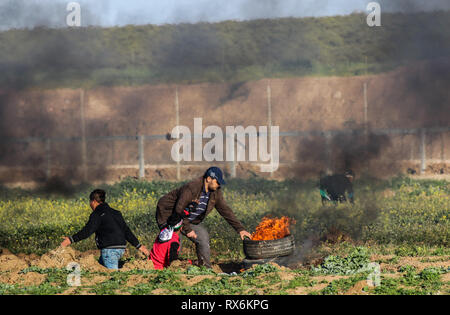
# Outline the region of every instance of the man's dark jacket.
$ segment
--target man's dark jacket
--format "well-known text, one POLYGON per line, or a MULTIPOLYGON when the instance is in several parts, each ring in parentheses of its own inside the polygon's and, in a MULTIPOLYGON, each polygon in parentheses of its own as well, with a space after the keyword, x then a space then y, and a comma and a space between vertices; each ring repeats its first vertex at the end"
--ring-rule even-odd
POLYGON ((69 238, 72 243, 80 241, 89 237, 94 231, 96 236, 95 238, 98 249, 109 248, 126 248, 126 241, 130 242, 134 247, 139 248, 141 245, 135 235, 131 231, 123 218, 121 212, 113 209, 106 203, 100 203, 91 214, 87 223, 82 230, 70 237, 69 238))
MULTIPOLYGON (((183 211, 191 201, 199 199, 203 186, 203 177, 200 177, 170 192, 162 197, 157 204, 156 217, 157 223, 160 228, 166 223, 168 218, 174 210, 178 213, 183 216, 183 211)), ((215 207, 221 216, 239 233, 245 229, 225 201, 221 190, 220 188, 215 191, 210 191, 209 199, 206 211, 197 217, 192 223, 197 224, 203 221, 204 219, 212 210, 215 207)), ((192 231, 189 220, 186 216, 183 220, 183 234, 187 234, 192 231)))

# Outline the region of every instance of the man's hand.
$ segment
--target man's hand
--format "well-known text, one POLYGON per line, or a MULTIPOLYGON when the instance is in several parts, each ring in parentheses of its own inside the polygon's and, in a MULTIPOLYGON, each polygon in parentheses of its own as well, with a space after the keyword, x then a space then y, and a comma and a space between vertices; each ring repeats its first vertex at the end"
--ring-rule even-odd
POLYGON ((196 232, 192 230, 192 231, 186 234, 187 237, 196 239, 197 237, 196 233, 194 233, 196 232))
POLYGON ((66 247, 70 245, 71 243, 70 239, 68 238, 70 237, 65 236, 67 237, 61 237, 64 239, 62 243, 61 244, 62 247, 66 247))
POLYGON ((251 234, 248 232, 244 230, 240 232, 239 232, 241 239, 241 240, 245 240, 243 239, 247 236, 250 240, 251 238, 251 234))
POLYGON ((142 244, 139 248, 139 249, 142 253, 146 255, 147 258, 150 254, 150 253, 147 248, 143 245, 142 244))

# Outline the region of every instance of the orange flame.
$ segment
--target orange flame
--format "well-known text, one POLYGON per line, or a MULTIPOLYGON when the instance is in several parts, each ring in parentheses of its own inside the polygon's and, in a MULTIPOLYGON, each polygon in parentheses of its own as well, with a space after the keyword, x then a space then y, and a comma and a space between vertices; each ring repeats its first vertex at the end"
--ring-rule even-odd
POLYGON ((265 216, 262 220, 258 226, 257 226, 255 231, 252 235, 252 240, 269 240, 280 239, 290 235, 289 226, 296 223, 295 220, 284 216, 279 219, 265 216))

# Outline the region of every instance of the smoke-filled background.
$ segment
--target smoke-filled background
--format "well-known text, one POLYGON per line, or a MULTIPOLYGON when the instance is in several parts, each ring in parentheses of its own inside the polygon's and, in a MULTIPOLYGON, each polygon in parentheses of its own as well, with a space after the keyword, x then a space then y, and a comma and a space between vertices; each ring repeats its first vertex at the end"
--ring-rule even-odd
MULTIPOLYGON (((0 185, 35 183, 46 193, 75 197, 78 183, 94 185, 108 181, 117 182, 129 176, 153 180, 186 180, 200 175, 209 164, 185 165, 178 175, 170 153, 173 142, 166 136, 178 122, 191 128, 194 117, 203 117, 204 126, 267 126, 269 103, 271 124, 279 126, 281 131, 295 136, 282 136, 280 140, 281 166, 274 174, 261 174, 258 166, 237 162, 237 177, 251 178, 247 181, 229 180, 230 196, 240 195, 240 185, 250 187, 259 211, 253 218, 252 204, 230 198, 249 230, 257 225, 263 211, 276 216, 287 216, 297 221, 291 228, 297 243, 296 253, 285 263, 304 261, 317 244, 326 241, 336 243, 344 240, 371 241, 377 233, 367 233, 373 223, 379 221, 381 209, 402 205, 402 200, 385 204, 376 178, 406 173, 406 168, 419 173, 421 153, 426 153, 430 164, 425 173, 435 176, 435 163, 442 174, 449 175, 450 125, 450 1, 381 0, 381 27, 369 27, 366 22, 368 0, 211 0, 123 1, 117 0, 81 1, 81 27, 66 27, 67 0, 0 0, 0 185), (318 187, 319 177, 329 173, 341 173, 348 169, 355 171, 355 204, 321 204, 318 187), (144 149, 137 140, 141 135, 164 136, 146 140, 144 149), (294 180, 280 183, 261 181, 259 177, 294 180), (431 133, 432 128, 444 128, 442 132, 431 133), (263 198, 253 193, 263 191, 266 184, 263 198), (139 171, 142 164, 147 165, 142 175, 139 171), (403 130, 416 130, 411 134, 403 134, 403 130), (143 152, 146 160, 138 159, 143 152)), ((154 210, 126 196, 140 213, 132 220, 146 238, 151 234, 147 225, 154 210)), ((215 240, 222 240, 225 249, 241 247, 239 238, 223 238, 229 227, 222 221, 210 221, 215 240)), ((154 189, 153 183, 123 181, 107 192, 112 196, 129 192, 125 186, 141 185, 136 198, 148 200, 146 193, 154 189)), ((406 228, 393 240, 400 242, 411 234, 430 236, 439 230, 428 229, 422 233, 406 228)), ((27 234, 18 229, 16 234, 2 232, 17 246, 27 234)), ((174 183, 156 183, 158 197, 173 188, 174 183)), ((373 241, 390 242, 390 234, 386 231, 373 241)), ((230 163, 222 163, 227 179, 232 175, 230 163)), ((54 240, 66 232, 65 227, 53 232, 54 240)), ((444 245, 446 236, 442 233, 436 239, 444 245)), ((439 208, 435 215, 439 221, 444 215, 439 208)), ((7 213, 22 214, 13 207, 7 213)))
MULTIPOLYGON (((281 130, 299 128, 320 131, 351 130, 297 140, 295 160, 312 163, 295 168, 296 177, 317 176, 320 171, 339 172, 351 167, 358 175, 368 170, 369 161, 379 159, 385 149, 395 146, 387 136, 376 133, 376 128, 402 128, 447 127, 450 122, 448 107, 450 78, 449 55, 448 1, 380 1, 382 11, 381 28, 370 28, 366 25, 367 1, 236 1, 80 1, 82 28, 68 28, 65 24, 67 13, 65 1, 5 1, 0 1, 0 37, 0 120, 0 162, 6 167, 20 164, 40 167, 39 171, 30 170, 27 177, 44 183, 48 178, 44 171, 46 163, 58 164, 59 168, 55 175, 60 178, 83 179, 83 150, 87 150, 88 165, 94 165, 90 178, 102 179, 108 159, 96 153, 94 147, 102 148, 100 143, 88 142, 84 148, 77 142, 52 142, 50 163, 42 149, 47 144, 32 140, 38 138, 73 138, 116 135, 136 136, 148 132, 155 124, 148 122, 147 115, 162 111, 162 105, 152 100, 163 97, 151 93, 144 95, 123 89, 108 90, 110 108, 102 110, 99 106, 97 90, 106 87, 209 82, 227 84, 219 92, 211 90, 217 97, 211 106, 226 113, 227 104, 244 104, 252 101, 252 90, 246 82, 271 77, 357 75, 380 73, 403 66, 404 70, 393 83, 404 92, 383 98, 384 104, 380 104, 380 96, 389 93, 367 79, 370 108, 368 115, 379 120, 336 123, 327 127, 320 123, 324 117, 313 112, 314 102, 310 106, 311 124, 283 126, 284 122, 280 123, 281 130), (48 90, 70 89, 70 96, 54 97, 48 90), (87 115, 85 125, 81 126, 79 122, 83 105, 87 115), (383 119, 375 112, 383 107, 387 117, 399 119, 383 119), (115 120, 101 116, 110 111, 115 113, 115 120), (11 145, 12 139, 21 140, 20 144, 11 145), (327 16, 333 17, 328 20, 318 18, 327 16), (38 89, 49 89, 42 94, 38 89)), ((162 116, 156 119, 169 125, 160 128, 159 133, 167 133, 175 120, 162 116)), ((247 119, 230 119, 213 123, 245 124, 247 119)), ((17 174, 13 168, 9 168, 9 180, 17 174)), ((151 153, 166 151, 155 145, 151 153)), ((193 96, 189 96, 192 106, 197 102, 193 96)), ((357 102, 358 95, 347 103, 357 102)), ((134 151, 129 157, 136 159, 134 151)))

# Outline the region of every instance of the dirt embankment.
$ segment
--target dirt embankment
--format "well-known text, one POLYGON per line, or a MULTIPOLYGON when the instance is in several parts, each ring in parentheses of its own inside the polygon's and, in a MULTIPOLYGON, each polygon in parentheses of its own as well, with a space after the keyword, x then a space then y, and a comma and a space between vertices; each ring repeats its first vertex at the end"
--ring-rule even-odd
MULTIPOLYGON (((359 129, 367 123, 371 130, 390 129, 397 130, 428 127, 450 127, 450 114, 448 107, 450 96, 448 88, 450 68, 450 59, 429 63, 425 62, 384 74, 353 77, 312 77, 258 80, 238 84, 224 83, 208 83, 185 85, 146 85, 134 87, 100 87, 86 90, 60 89, 56 90, 0 91, 4 101, 2 110, 1 133, 6 138, 28 138, 33 141, 14 143, 6 146, 0 160, 0 179, 4 182, 26 182, 53 176, 83 177, 85 165, 90 168, 87 176, 114 182, 126 176, 138 176, 138 135, 166 135, 175 127, 177 114, 175 103, 179 105, 179 123, 194 132, 194 118, 202 118, 202 131, 208 126, 219 126, 225 134, 226 126, 268 126, 268 105, 271 105, 271 124, 280 128, 280 132, 325 131, 359 129), (83 135, 88 139, 95 137, 130 136, 129 139, 98 138, 94 141, 87 141, 84 149, 81 139, 83 135)), ((389 137, 389 141, 383 141, 366 166, 375 174, 407 172, 408 168, 419 173, 422 139, 420 133, 406 135, 396 134, 389 137)), ((279 178, 294 176, 299 164, 311 159, 315 164, 331 151, 324 150, 326 138, 285 135, 280 137, 280 166, 273 176, 279 178)), ((174 141, 163 138, 145 138, 144 147, 145 177, 149 179, 176 179, 176 164, 170 155, 174 141)), ((425 141, 426 172, 432 174, 449 173, 450 132, 426 134, 425 141)), ((183 179, 197 176, 207 163, 181 162, 181 175, 183 179)), ((238 163, 236 171, 238 176, 247 177, 269 175, 260 172, 258 164, 238 163)), ((335 149, 348 140, 339 138, 331 142, 335 149)), ((342 167, 342 161, 333 161, 332 168, 342 167)), ((230 163, 219 162, 229 173, 230 163)), ((351 158, 357 157, 361 152, 350 151, 351 158)), ((209 140, 204 138, 203 145, 209 140)))
MULTIPOLYGON (((24 273, 25 268, 35 266, 43 269, 64 268, 71 262, 76 262, 80 264, 82 270, 93 272, 83 277, 81 287, 74 286, 67 289, 61 294, 94 294, 92 288, 107 281, 112 277, 103 273, 108 271, 95 260, 93 251, 83 252, 78 252, 69 247, 64 249, 58 248, 40 257, 35 255, 12 254, 7 250, 0 250, 0 284, 18 285, 22 287, 37 286, 45 282, 50 271, 41 272, 37 270, 30 269, 24 273)), ((418 271, 431 267, 448 269, 450 265, 449 256, 403 257, 372 255, 371 261, 385 261, 380 264, 382 277, 391 278, 402 277, 401 266, 412 266, 418 271), (397 258, 396 262, 390 262, 393 258, 397 258)), ((185 283, 188 287, 195 286, 206 279, 219 281, 224 276, 229 277, 239 277, 242 271, 240 263, 234 263, 213 264, 214 274, 204 274, 198 275, 186 273, 179 273, 181 282, 185 283)), ((311 276, 304 285, 299 285, 287 290, 287 294, 302 295, 320 291, 336 280, 347 279, 352 276, 322 275, 311 276)), ((274 272, 281 280, 267 285, 271 288, 276 290, 283 283, 287 284, 299 278, 304 277, 294 270, 271 263, 275 268, 274 272)), ((147 283, 158 274, 131 274, 127 277, 126 288, 132 288, 147 283)), ((153 269, 151 262, 137 259, 125 264, 121 270, 128 271, 139 269, 153 269)), ((368 293, 364 291, 369 285, 367 280, 361 280, 340 294, 360 295, 368 293)), ((187 261, 175 261, 168 269, 175 271, 186 271, 192 265, 187 261)), ((172 294, 168 289, 159 288, 152 291, 152 294, 172 294)), ((446 273, 441 276, 443 282, 448 284, 450 274, 446 273)), ((257 288, 256 294, 264 294, 264 288, 257 288)), ((122 294, 130 294, 129 290, 116 292, 122 294)), ((265 275, 258 275, 258 279, 263 279, 265 275)), ((254 265, 249 271, 258 267, 254 265)))
MULTIPOLYGON (((81 270, 97 272, 103 272, 108 271, 108 269, 99 264, 97 259, 98 253, 95 251, 79 252, 70 247, 63 248, 59 247, 56 249, 50 251, 42 256, 38 256, 34 254, 29 255, 21 254, 15 255, 6 249, 2 249, 0 256, 0 271, 18 272, 26 268, 35 266, 36 267, 44 269, 51 268, 66 268, 71 262, 79 263, 81 270)), ((124 264, 122 270, 126 271, 136 269, 153 269, 153 265, 151 261, 140 259, 135 259, 124 264)))

